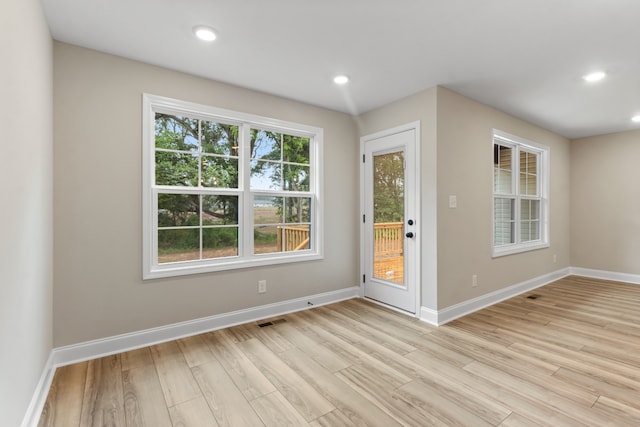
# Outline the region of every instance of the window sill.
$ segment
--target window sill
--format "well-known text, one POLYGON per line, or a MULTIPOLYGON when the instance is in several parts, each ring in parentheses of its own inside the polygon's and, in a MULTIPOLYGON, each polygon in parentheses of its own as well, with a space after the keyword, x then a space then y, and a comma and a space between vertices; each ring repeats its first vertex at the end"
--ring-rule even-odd
POLYGON ((498 247, 493 247, 492 258, 496 258, 509 255, 532 251, 547 248, 551 245, 547 242, 535 242, 533 243, 507 245, 498 247))
POLYGON ((206 262, 180 262, 163 264, 158 266, 154 266, 143 271, 143 280, 155 279, 196 274, 231 270, 280 264, 310 261, 324 259, 323 255, 315 252, 308 252, 304 254, 286 255, 277 254, 277 256, 269 255, 259 255, 249 260, 245 259, 234 259, 216 263, 206 262))

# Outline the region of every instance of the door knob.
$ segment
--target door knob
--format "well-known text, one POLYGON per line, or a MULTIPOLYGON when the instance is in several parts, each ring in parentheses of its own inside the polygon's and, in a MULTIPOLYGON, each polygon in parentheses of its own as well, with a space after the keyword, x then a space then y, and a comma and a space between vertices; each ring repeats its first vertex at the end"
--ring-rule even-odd
POLYGON ((412 238, 414 237, 414 233, 412 232, 407 232, 406 235, 407 238, 412 238))

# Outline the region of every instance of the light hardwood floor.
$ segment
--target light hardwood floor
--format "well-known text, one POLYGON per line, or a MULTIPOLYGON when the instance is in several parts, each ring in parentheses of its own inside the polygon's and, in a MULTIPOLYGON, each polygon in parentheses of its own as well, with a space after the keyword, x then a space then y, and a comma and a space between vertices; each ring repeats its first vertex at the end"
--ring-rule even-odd
POLYGON ((437 328, 362 300, 352 300, 283 316, 284 322, 261 328, 252 323, 64 367, 58 369, 39 426, 309 426, 533 426, 537 425, 566 426, 640 426, 640 286, 575 277, 569 277, 437 328))

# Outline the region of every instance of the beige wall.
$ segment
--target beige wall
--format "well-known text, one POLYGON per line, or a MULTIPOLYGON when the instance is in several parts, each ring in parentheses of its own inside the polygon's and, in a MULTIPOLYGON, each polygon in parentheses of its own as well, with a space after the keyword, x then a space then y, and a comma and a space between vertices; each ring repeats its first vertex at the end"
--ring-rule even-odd
POLYGON ((0 240, 0 424, 7 426, 19 426, 24 416, 52 348, 52 274, 53 250, 52 219, 53 176, 52 107, 52 42, 39 0, 9 0, 0 2, 0 51, 2 58, 0 69, 0 127, 2 134, 2 153, 0 157, 0 222, 2 229, 0 240))
POLYGON ((422 244, 421 271, 422 306, 440 310, 465 301, 568 266, 570 259, 569 226, 570 146, 568 140, 443 88, 438 87, 399 101, 363 115, 359 119, 360 134, 364 135, 420 119, 422 132, 422 151, 421 190, 424 197, 421 202, 422 214, 422 244), (492 229, 492 131, 495 128, 551 147, 550 248, 492 259, 491 255, 492 229), (457 209, 448 209, 448 195, 457 195, 457 209), (471 276, 478 275, 478 287, 471 288, 471 276), (557 254, 557 263, 553 262, 553 254, 557 254))
POLYGON ((630 274, 640 274, 640 172, 638 161, 640 157, 640 130, 573 140, 571 144, 571 266, 630 274))
POLYGON ((357 131, 350 116, 65 44, 54 43, 55 131, 55 260, 54 329, 55 347, 233 311, 353 286, 359 284, 358 209, 357 131), (324 177, 325 212, 325 260, 146 281, 142 281, 141 146, 141 99, 144 92, 320 127, 324 128, 324 156, 326 173, 324 177), (268 293, 258 295, 256 286, 259 279, 268 280, 268 293))
POLYGON ((570 144, 567 139, 443 88, 438 88, 438 186, 438 308, 442 309, 453 305, 565 267, 570 265, 569 207, 570 181, 570 144), (492 226, 492 191, 493 167, 492 132, 494 128, 550 147, 550 248, 495 258, 491 258, 492 226), (457 208, 451 210, 448 206, 448 195, 457 195, 457 208), (471 280, 473 273, 478 276, 478 286, 472 289, 471 280), (553 262, 553 254, 557 254, 557 263, 553 262))

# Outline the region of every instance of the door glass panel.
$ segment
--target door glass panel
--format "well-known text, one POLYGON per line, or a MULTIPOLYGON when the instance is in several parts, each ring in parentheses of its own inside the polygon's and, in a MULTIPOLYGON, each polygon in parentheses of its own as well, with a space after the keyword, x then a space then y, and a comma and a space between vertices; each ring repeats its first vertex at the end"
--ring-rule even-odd
POLYGON ((373 235, 374 249, 373 254, 374 278, 404 285, 404 235, 403 231, 404 217, 404 188, 405 184, 404 169, 404 152, 400 151, 373 156, 373 201, 374 223, 373 235))

